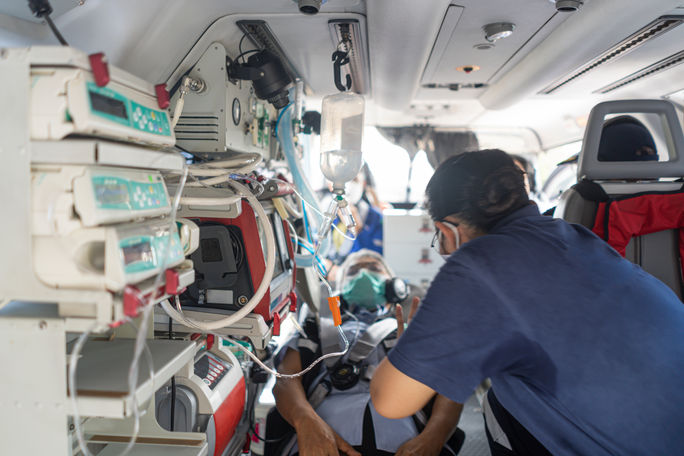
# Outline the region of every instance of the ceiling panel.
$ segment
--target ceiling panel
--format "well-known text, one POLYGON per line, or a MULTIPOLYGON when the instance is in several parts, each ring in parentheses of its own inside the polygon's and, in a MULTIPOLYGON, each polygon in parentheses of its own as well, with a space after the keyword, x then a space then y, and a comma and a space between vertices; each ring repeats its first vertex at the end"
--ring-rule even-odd
POLYGON ((452 4, 447 13, 421 81, 423 85, 430 83, 463 83, 488 83, 494 78, 502 67, 525 47, 528 42, 540 33, 548 33, 568 15, 557 14, 553 4, 547 1, 522 2, 505 0, 487 1, 470 0, 461 2, 457 5, 452 4), (479 50, 474 47, 479 44, 487 43, 483 27, 489 23, 507 22, 516 24, 512 36, 497 41, 491 49, 479 50), (481 68, 468 74, 455 69, 464 66, 476 66, 481 68))

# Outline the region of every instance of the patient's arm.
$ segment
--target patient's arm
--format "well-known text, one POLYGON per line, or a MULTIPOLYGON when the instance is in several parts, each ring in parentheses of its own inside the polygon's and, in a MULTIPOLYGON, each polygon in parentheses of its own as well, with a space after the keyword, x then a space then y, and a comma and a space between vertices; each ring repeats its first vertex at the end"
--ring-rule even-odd
MULTIPOLYGON (((300 456, 338 456, 338 451, 349 456, 361 456, 329 426, 319 417, 308 401, 300 377, 292 379, 278 379, 273 389, 277 408, 281 415, 294 427, 297 435, 300 456)), ((300 355, 297 351, 289 349, 278 369, 281 373, 290 374, 302 371, 300 355)))

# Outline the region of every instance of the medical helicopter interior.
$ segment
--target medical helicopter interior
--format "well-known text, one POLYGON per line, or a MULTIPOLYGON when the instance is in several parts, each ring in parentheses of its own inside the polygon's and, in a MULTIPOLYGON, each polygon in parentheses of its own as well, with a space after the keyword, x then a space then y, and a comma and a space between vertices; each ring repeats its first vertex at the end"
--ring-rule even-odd
MULTIPOLYGON (((5 0, 0 5, 0 147, 4 221, 0 241, 0 454, 57 455, 268 455, 267 417, 273 408, 277 352, 300 327, 302 309, 336 320, 341 312, 326 253, 339 241, 355 241, 357 220, 349 185, 366 163, 384 211, 380 246, 387 263, 416 290, 427 288, 443 261, 429 246, 435 227, 420 205, 431 171, 450 154, 495 147, 525 158, 535 168, 529 192, 542 210, 556 208, 555 216, 589 224, 569 188, 579 179, 650 179, 658 189, 680 188, 673 180, 683 177, 682 110, 684 103, 684 3, 680 0, 198 0, 5 0), (672 164, 670 173, 621 176, 624 168, 589 157, 604 119, 628 112, 650 128, 659 150, 658 165, 672 164)), ((487 454, 476 395, 463 414, 466 442, 460 454, 487 454)), ((627 250, 674 288, 681 287, 681 276, 659 271, 660 260, 627 250)))

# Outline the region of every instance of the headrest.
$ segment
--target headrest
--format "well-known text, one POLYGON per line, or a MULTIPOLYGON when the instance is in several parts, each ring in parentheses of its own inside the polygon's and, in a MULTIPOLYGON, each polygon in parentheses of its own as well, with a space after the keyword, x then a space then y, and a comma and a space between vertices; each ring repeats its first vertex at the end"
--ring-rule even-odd
POLYGON ((663 177, 684 177, 684 136, 674 107, 670 102, 663 100, 620 100, 600 103, 593 108, 589 116, 581 152, 579 157, 578 180, 586 179, 593 180, 616 179, 657 179, 663 177), (663 124, 663 130, 669 137, 663 138, 669 149, 667 154, 656 149, 656 144, 648 128, 635 118, 628 115, 623 115, 604 122, 606 115, 632 113, 657 114, 663 124), (669 161, 658 161, 659 156, 669 156, 669 161))

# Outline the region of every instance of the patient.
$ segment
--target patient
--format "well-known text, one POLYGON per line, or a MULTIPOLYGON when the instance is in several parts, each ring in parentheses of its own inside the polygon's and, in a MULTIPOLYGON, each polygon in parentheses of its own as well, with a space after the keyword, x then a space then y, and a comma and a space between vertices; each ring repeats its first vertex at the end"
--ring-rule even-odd
MULTIPOLYGON (((321 363, 304 376, 294 379, 279 379, 273 389, 278 411, 296 432, 296 438, 284 438, 275 454, 311 456, 330 455, 455 455, 463 443, 464 434, 457 426, 463 406, 441 396, 436 396, 426 410, 412 417, 397 420, 384 418, 376 412, 370 400, 369 381, 375 368, 401 335, 405 326, 401 305, 394 305, 401 297, 393 283, 391 270, 380 255, 370 250, 362 250, 349 256, 342 265, 338 274, 338 285, 341 292, 344 312, 342 328, 351 344, 349 352, 330 366, 321 363), (384 332, 375 339, 376 347, 358 361, 355 356, 354 343, 362 338, 368 342, 371 334, 382 328, 384 332), (394 306, 397 325, 392 317, 394 306)), ((308 366, 321 355, 321 337, 317 320, 312 317, 307 319, 304 327, 308 338, 296 337, 289 343, 279 368, 281 373, 295 373, 308 366)), ((417 309, 418 300, 414 298, 409 315, 409 321, 417 309)))

